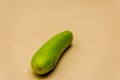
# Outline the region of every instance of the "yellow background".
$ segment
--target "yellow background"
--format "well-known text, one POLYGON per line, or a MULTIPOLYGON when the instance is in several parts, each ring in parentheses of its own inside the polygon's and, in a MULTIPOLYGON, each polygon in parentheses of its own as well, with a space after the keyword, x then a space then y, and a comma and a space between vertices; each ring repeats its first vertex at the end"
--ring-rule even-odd
POLYGON ((0 80, 120 80, 120 0, 0 0, 0 80), (50 38, 54 35, 65 30, 69 30, 73 32, 74 38, 71 48, 64 54, 59 63, 55 69, 51 74, 46 77, 40 77, 33 74, 30 63, 32 57, 35 52, 50 38))

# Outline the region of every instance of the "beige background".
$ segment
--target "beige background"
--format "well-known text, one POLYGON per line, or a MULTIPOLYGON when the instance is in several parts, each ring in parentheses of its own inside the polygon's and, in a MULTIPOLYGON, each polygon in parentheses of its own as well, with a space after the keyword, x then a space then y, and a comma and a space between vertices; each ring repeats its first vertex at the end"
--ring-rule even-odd
POLYGON ((0 0, 0 80, 120 80, 120 0, 0 0), (40 77, 33 74, 31 68, 30 63, 32 55, 51 37, 59 32, 63 31, 65 30, 69 30, 73 32, 74 36, 73 46, 65 53, 59 63, 55 69, 51 74, 46 77, 40 77))

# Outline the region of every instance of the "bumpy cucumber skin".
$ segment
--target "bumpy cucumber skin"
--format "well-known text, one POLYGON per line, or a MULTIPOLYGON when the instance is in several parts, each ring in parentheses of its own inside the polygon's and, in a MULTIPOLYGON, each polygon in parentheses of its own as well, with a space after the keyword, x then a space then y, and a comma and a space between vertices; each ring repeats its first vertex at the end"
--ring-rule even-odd
POLYGON ((43 75, 46 74, 54 68, 63 52, 71 45, 73 38, 72 32, 68 31, 63 31, 65 32, 62 32, 54 36, 43 45, 33 56, 31 61, 31 65, 34 72, 39 75, 43 75))

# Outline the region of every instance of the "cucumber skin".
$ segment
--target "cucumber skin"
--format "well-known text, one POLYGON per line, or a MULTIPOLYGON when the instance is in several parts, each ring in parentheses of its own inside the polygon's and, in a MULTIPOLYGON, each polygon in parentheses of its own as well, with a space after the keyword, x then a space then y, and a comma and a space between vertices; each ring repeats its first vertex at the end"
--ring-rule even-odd
POLYGON ((63 31, 65 32, 62 32, 54 36, 45 43, 33 56, 31 61, 31 65, 34 72, 39 75, 43 75, 46 74, 53 69, 56 65, 63 52, 71 45, 73 38, 72 32, 68 31, 63 31))

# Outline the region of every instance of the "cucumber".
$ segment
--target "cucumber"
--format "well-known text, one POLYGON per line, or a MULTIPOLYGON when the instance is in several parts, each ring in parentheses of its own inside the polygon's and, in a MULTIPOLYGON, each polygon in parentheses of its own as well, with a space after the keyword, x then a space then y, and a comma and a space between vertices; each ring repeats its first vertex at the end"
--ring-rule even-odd
POLYGON ((64 31, 60 33, 58 33, 58 34, 54 36, 45 43, 33 56, 31 61, 31 65, 34 72, 39 75, 44 75, 51 71, 54 67, 55 69, 55 67, 63 52, 71 45, 73 38, 72 32, 68 31, 64 31))

